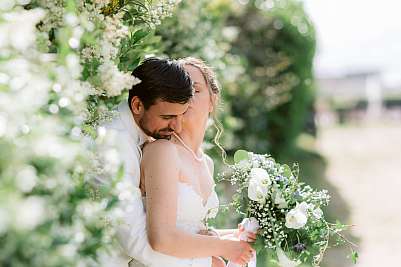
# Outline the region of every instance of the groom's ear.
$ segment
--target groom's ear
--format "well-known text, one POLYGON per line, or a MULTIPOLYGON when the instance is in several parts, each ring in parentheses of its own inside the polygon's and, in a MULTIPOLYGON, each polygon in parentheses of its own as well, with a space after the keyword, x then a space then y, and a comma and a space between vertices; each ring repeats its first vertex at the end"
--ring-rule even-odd
POLYGON ((138 115, 144 112, 144 106, 142 102, 139 98, 138 96, 134 96, 131 100, 131 109, 134 114, 138 115))

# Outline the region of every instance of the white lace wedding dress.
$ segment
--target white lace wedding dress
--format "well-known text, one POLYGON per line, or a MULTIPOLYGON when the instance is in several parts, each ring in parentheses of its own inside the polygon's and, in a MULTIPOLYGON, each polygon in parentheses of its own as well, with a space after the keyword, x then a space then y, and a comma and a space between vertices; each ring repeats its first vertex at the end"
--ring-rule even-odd
MULTIPOLYGON (((217 213, 219 205, 218 197, 213 186, 212 190, 207 200, 203 200, 201 196, 196 192, 190 184, 179 182, 178 185, 177 210, 177 217, 176 224, 177 228, 190 233, 195 234, 206 228, 205 223, 206 219, 215 217, 217 213)), ((150 267, 212 267, 212 257, 202 258, 189 258, 187 259, 174 257, 159 253, 156 253, 155 257, 152 257, 150 267)))

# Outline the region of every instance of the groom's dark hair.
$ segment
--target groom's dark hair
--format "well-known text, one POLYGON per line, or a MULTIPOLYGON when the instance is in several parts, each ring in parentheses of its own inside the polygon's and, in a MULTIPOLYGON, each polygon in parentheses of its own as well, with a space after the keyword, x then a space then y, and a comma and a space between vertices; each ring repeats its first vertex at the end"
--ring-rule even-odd
POLYGON ((192 81, 180 62, 176 60, 157 58, 153 57, 147 59, 132 72, 131 74, 142 81, 138 84, 134 85, 129 91, 128 105, 131 107, 131 101, 134 96, 138 96, 144 105, 145 109, 147 109, 159 99, 167 102, 184 104, 188 102, 194 94, 193 92, 192 81))

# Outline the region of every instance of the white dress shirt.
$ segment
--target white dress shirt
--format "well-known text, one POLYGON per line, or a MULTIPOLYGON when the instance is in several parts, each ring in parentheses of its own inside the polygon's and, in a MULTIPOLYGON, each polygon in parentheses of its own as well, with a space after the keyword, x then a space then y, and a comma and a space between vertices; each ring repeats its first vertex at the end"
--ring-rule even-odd
MULTIPOLYGON (((109 267, 125 267, 129 266, 129 262, 133 259, 137 262, 143 263, 146 267, 151 256, 155 253, 150 246, 148 241, 146 229, 146 217, 140 190, 139 188, 140 182, 140 163, 142 156, 141 147, 149 138, 140 128, 136 123, 128 105, 125 101, 118 106, 118 115, 109 123, 103 126, 109 131, 114 131, 117 138, 116 146, 124 167, 124 175, 122 179, 122 184, 126 187, 130 189, 131 197, 119 201, 119 207, 123 212, 123 221, 118 227, 117 232, 120 248, 118 252, 115 252, 111 255, 102 255, 101 259, 102 265, 109 267)), ((134 266, 131 262, 130 266, 134 266)))

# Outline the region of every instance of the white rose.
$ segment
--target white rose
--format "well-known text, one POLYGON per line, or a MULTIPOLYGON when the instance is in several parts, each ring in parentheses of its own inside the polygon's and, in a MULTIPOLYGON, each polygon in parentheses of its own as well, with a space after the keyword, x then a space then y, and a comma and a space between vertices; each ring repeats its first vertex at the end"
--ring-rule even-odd
POLYGON ((251 179, 255 179, 256 180, 260 183, 267 187, 271 185, 271 180, 267 171, 261 168, 252 168, 250 174, 251 179))
POLYGON ((286 227, 294 229, 299 229, 303 227, 304 227, 307 222, 308 215, 307 213, 308 207, 309 207, 307 203, 303 202, 302 203, 298 205, 293 209, 288 212, 286 216, 286 227))
POLYGON ((15 1, 13 0, 2 0, 0 3, 0 10, 5 11, 9 10, 13 8, 15 4, 15 1))
POLYGON ((290 211, 289 211, 286 216, 286 227, 294 229, 299 229, 303 227, 306 223, 307 221, 307 217, 304 213, 299 210, 294 209, 290 211))
POLYGON ((268 193, 268 187, 263 185, 256 179, 250 179, 248 189, 248 197, 252 200, 256 201, 261 202, 265 199, 268 193))
POLYGON ((250 177, 248 191, 248 197, 253 200, 259 202, 264 201, 264 200, 268 194, 270 185, 271 185, 271 181, 267 171, 261 168, 252 168, 250 172, 250 177))

